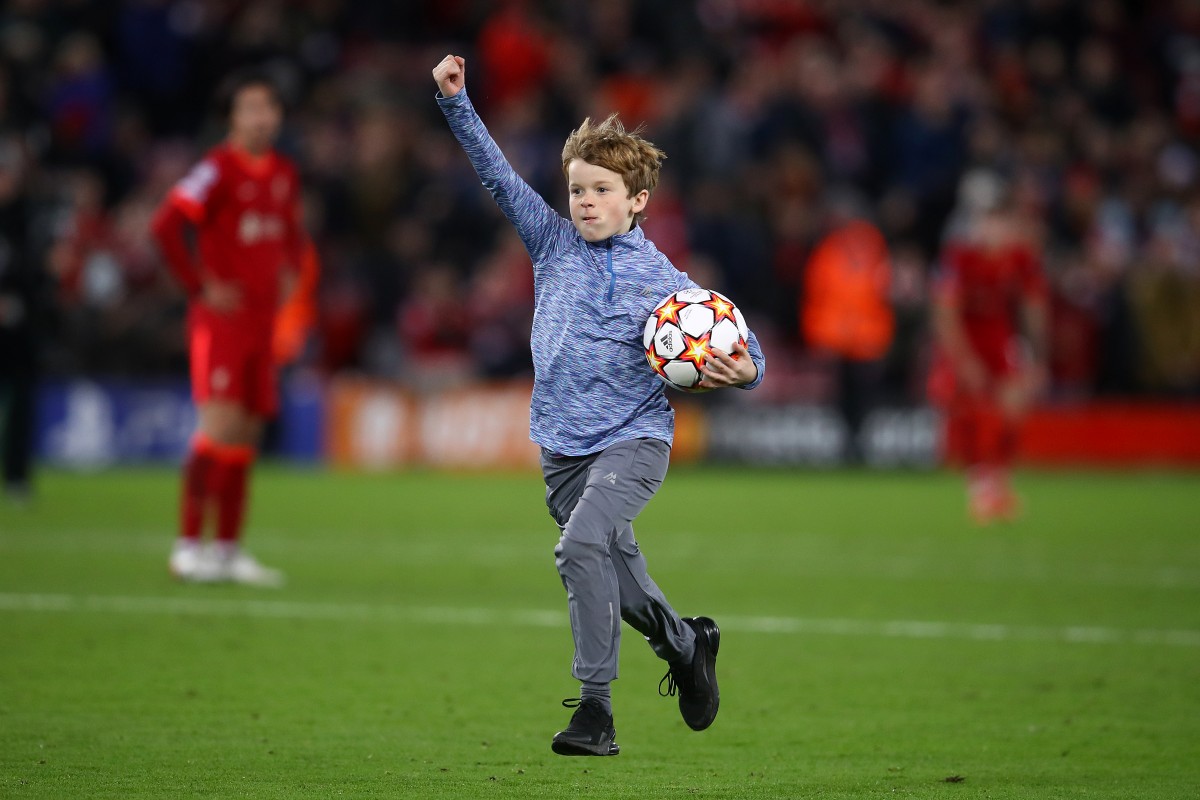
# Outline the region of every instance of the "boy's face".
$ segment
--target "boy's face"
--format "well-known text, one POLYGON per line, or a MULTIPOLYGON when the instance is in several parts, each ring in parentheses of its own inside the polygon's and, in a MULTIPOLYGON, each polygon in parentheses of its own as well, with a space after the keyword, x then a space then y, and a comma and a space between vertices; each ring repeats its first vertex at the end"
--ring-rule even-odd
POLYGON ((572 222, 586 241, 591 242, 603 241, 611 236, 628 232, 631 228, 636 214, 644 209, 649 197, 649 191, 643 190, 631 198, 620 174, 577 158, 569 162, 567 174, 572 222))
POLYGON ((230 134, 235 143, 253 153, 261 153, 273 146, 282 124, 282 110, 274 93, 269 87, 257 84, 249 84, 238 91, 233 100, 230 116, 230 134))

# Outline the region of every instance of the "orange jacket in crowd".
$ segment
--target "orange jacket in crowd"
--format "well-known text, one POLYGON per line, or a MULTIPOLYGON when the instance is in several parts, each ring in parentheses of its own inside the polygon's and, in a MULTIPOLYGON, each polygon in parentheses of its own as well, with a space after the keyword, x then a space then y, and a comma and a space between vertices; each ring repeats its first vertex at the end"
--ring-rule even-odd
POLYGON ((800 313, 803 333, 810 347, 833 352, 849 359, 867 361, 882 358, 890 347, 894 330, 894 317, 888 299, 891 265, 884 237, 875 226, 863 220, 853 220, 834 229, 817 244, 806 266, 800 313))

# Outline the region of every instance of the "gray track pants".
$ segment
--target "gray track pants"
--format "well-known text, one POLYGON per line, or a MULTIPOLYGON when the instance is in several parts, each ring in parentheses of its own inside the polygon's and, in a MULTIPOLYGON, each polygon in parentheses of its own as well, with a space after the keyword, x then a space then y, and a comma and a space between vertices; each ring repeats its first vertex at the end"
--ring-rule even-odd
POLYGON ((668 661, 690 658, 696 637, 691 627, 683 623, 649 575, 631 524, 661 485, 668 467, 670 446, 657 439, 637 439, 614 444, 599 453, 577 457, 558 455, 542 449, 541 462, 547 490, 547 507, 563 533, 555 550, 556 563, 566 591, 575 651, 572 675, 582 681, 605 683, 617 678, 621 626, 617 614, 647 639, 657 656, 668 661))

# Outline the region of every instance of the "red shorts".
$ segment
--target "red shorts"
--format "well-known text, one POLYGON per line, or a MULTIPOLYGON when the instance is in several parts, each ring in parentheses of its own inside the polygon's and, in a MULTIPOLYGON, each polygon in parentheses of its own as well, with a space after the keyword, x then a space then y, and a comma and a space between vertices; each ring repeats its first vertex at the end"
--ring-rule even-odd
POLYGON ((278 408, 277 374, 273 357, 270 324, 247 324, 243 321, 220 316, 203 308, 195 308, 189 315, 189 356, 193 399, 198 404, 213 400, 236 402, 253 415, 265 418, 274 416, 278 408))
POLYGON ((1012 339, 1000 344, 985 348, 976 348, 976 352, 987 375, 989 384, 982 397, 971 394, 961 385, 955 370, 948 357, 942 352, 935 353, 927 381, 927 392, 931 403, 946 408, 972 404, 994 398, 998 394, 1001 383, 1025 370, 1027 366, 1021 354, 1018 340, 1012 339))

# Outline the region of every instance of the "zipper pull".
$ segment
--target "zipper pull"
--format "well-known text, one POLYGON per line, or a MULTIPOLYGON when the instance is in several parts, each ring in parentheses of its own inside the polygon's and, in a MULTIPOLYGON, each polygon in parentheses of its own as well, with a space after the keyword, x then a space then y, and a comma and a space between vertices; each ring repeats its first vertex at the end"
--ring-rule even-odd
POLYGON ((612 247, 613 237, 610 236, 606 241, 607 251, 607 270, 609 278, 609 284, 606 298, 607 302, 612 302, 616 279, 612 261, 612 247))

